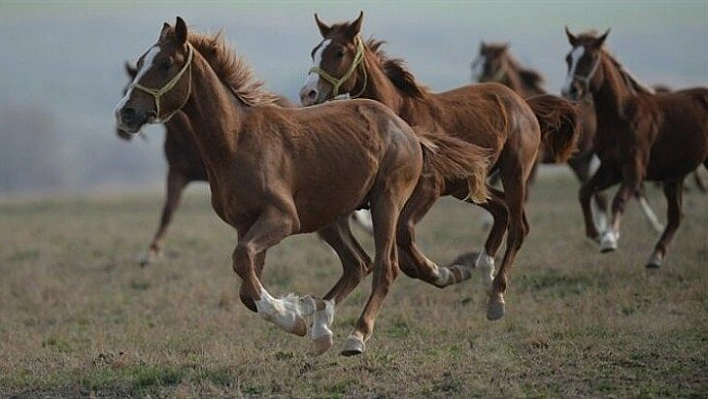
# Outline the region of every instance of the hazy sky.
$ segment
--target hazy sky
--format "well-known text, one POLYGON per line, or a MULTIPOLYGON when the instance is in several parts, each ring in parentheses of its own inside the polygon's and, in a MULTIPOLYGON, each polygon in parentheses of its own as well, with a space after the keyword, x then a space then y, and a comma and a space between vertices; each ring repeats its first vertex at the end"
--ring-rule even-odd
POLYGON ((156 39, 163 22, 172 22, 180 14, 194 30, 213 32, 222 29, 268 87, 294 100, 310 66, 310 50, 321 40, 312 16, 316 11, 325 22, 351 20, 364 10, 363 36, 387 40, 385 50, 390 56, 403 58, 418 80, 438 92, 471 82, 470 61, 475 57, 480 41, 509 41, 513 53, 522 64, 538 69, 545 77, 548 91, 558 92, 566 73, 563 59, 569 48, 563 29, 567 26, 574 32, 612 28, 607 44, 620 61, 646 84, 663 83, 675 88, 708 84, 708 1, 337 1, 25 1, 0 1, 0 107, 38 107, 50 115, 72 165, 67 168, 73 187, 83 188, 118 178, 115 174, 130 165, 131 175, 152 181, 161 181, 164 169, 159 128, 148 129, 151 141, 126 144, 118 142, 113 131, 113 109, 126 82, 122 63, 138 58, 156 39), (107 160, 107 154, 114 158, 109 165, 96 165, 107 160))

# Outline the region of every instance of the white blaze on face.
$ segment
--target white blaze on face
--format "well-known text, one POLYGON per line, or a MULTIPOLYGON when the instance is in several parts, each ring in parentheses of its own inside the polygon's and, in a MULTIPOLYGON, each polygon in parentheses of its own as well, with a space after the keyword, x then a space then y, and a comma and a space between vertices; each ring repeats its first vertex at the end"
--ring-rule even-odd
POLYGON ((155 58, 160 51, 160 49, 156 44, 147 52, 143 60, 142 66, 137 72, 135 77, 131 83, 128 87, 126 93, 116 107, 116 115, 120 109, 122 109, 125 104, 131 96, 134 84, 140 81, 145 74, 151 69, 154 62, 155 58))
POLYGON ((477 79, 481 77, 482 77, 484 70, 484 65, 488 62, 486 58, 483 54, 480 54, 473 60, 472 65, 472 73, 474 78, 477 79))
POLYGON ((571 51, 570 56, 570 63, 568 73, 565 84, 562 90, 567 93, 570 92, 572 84, 574 80, 576 73, 577 66, 579 61, 584 54, 585 50, 583 46, 578 46, 571 51))
MULTIPOLYGON (((329 46, 331 39, 326 39, 321 42, 315 49, 312 56, 313 60, 313 67, 319 67, 321 63, 322 59, 322 54, 325 48, 329 46)), ((314 73, 309 73, 303 89, 307 91, 313 90, 317 91, 319 81, 320 77, 319 74, 312 72, 314 73)))

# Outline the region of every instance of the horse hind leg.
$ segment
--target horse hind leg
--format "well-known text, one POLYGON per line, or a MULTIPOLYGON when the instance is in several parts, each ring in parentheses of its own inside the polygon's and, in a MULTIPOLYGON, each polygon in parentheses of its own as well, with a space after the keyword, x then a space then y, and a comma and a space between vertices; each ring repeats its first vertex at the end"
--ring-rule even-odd
POLYGON ((400 257, 399 264, 400 268, 407 276, 419 279, 439 288, 443 288, 469 279, 471 275, 469 268, 462 265, 440 266, 426 257, 415 243, 415 226, 427 213, 439 197, 440 189, 438 181, 431 177, 421 177, 413 193, 404 206, 398 219, 396 231, 396 241, 400 257))
POLYGON ((494 189, 489 189, 490 199, 485 203, 479 205, 493 216, 493 223, 484 246, 484 251, 479 253, 474 263, 475 268, 479 269, 482 276, 481 281, 486 293, 490 295, 492 288, 492 283, 494 279, 495 265, 495 257, 502 243, 509 226, 509 211, 505 201, 504 193, 494 189))
POLYGON ((318 355, 328 350, 333 345, 333 333, 330 328, 333 321, 335 307, 359 285, 363 278, 371 272, 371 260, 354 237, 349 226, 348 218, 342 218, 336 222, 318 231, 318 235, 336 252, 342 264, 343 274, 334 286, 325 296, 322 300, 315 303, 315 309, 312 326, 310 332, 310 337, 314 345, 314 353, 318 355))
POLYGON ((371 209, 374 227, 374 235, 375 257, 373 270, 371 294, 356 324, 355 328, 345 341, 341 354, 345 356, 357 355, 363 353, 366 342, 372 334, 376 316, 381 308, 391 286, 397 277, 399 273, 396 244, 396 227, 398 218, 408 195, 396 194, 391 190, 389 194, 381 195, 373 199, 371 209))
POLYGON ((505 312, 505 304, 504 297, 508 284, 508 276, 516 257, 517 252, 519 251, 529 231, 524 209, 525 187, 524 181, 516 176, 502 175, 505 189, 505 196, 509 214, 509 221, 507 235, 506 250, 499 270, 492 283, 492 287, 487 306, 487 320, 497 320, 504 316, 505 312))
POLYGON ((675 233, 679 226, 682 215, 682 201, 683 179, 675 181, 664 182, 663 189, 668 204, 667 211, 667 225, 646 265, 649 268, 657 268, 662 265, 667 251, 668 246, 672 240, 675 233))

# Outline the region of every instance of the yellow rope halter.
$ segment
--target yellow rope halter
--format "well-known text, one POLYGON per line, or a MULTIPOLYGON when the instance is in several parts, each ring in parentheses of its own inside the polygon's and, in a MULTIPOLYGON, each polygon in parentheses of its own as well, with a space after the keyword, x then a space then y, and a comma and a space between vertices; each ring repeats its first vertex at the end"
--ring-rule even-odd
MULTIPOLYGON (((358 35, 356 38, 357 44, 357 50, 352 63, 346 73, 341 78, 337 79, 318 66, 313 66, 307 74, 316 73, 333 86, 331 98, 335 98, 338 94, 340 86, 352 76, 356 69, 362 62, 364 58, 364 43, 358 35)), ((364 76, 364 83, 360 92, 356 95, 350 98, 355 98, 361 96, 366 88, 367 82, 366 68, 362 68, 364 76)))
MULTIPOLYGON (((160 104, 160 99, 162 95, 170 91, 178 82, 187 70, 187 68, 191 70, 191 66, 193 58, 194 50, 191 43, 187 42, 188 50, 187 60, 181 70, 169 81, 162 87, 158 89, 154 89, 146 87, 136 82, 131 85, 131 87, 138 89, 152 96, 155 101, 157 123, 163 123, 168 121, 186 102, 189 97, 189 94, 186 97, 184 103, 164 119, 160 118, 160 113, 161 109, 160 104)), ((191 72, 189 78, 189 85, 188 92, 191 93, 191 72)))

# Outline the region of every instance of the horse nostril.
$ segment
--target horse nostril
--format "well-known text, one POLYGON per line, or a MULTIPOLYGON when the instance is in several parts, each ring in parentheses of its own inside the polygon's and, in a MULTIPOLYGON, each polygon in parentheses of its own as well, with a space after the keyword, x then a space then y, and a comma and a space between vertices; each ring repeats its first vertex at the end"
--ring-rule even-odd
POLYGON ((121 117, 121 118, 124 122, 128 123, 134 120, 136 113, 136 112, 133 108, 127 107, 122 109, 120 113, 121 117))
POLYGON ((308 100, 312 101, 316 100, 318 94, 316 90, 310 90, 308 94, 308 100))

